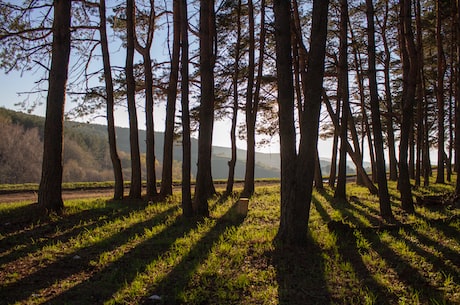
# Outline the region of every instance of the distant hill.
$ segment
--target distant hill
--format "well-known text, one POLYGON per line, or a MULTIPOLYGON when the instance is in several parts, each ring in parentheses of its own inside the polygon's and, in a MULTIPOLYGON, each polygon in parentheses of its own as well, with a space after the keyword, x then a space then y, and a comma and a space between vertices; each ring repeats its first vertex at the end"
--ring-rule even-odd
MULTIPOLYGON (((76 140, 84 149, 101 150, 101 146, 108 146, 107 130, 107 126, 98 124, 92 124, 66 121, 64 127, 66 137, 76 140)), ((255 172, 256 178, 278 178, 280 169, 279 160, 279 154, 270 154, 256 153, 256 167, 255 172)), ((7 117, 15 124, 23 126, 25 129, 38 128, 41 136, 43 135, 44 117, 37 116, 2 108, 0 108, 0 116, 7 117)), ((230 160, 231 152, 230 148, 222 147, 213 147, 212 162, 213 179, 223 179, 227 178, 228 172, 228 161, 230 160)), ((130 148, 129 143, 129 128, 116 127, 117 141, 117 146, 120 152, 129 153, 130 148)), ((239 179, 244 178, 246 151, 238 149, 238 160, 235 170, 235 177, 239 179)), ((163 160, 163 155, 164 133, 160 132, 155 132, 155 152, 157 160, 161 164, 163 160)), ((192 149, 192 174, 194 177, 196 173, 197 153, 198 141, 193 137, 191 141, 192 149)), ((173 152, 173 159, 179 162, 182 162, 182 151, 180 143, 176 143, 173 152)), ((146 153, 145 140, 146 133, 145 130, 139 130, 140 148, 141 153, 146 153)))
MULTIPOLYGON (((74 122, 70 121, 65 121, 65 137, 73 139, 76 142, 85 150, 89 151, 94 155, 101 155, 95 160, 103 160, 103 154, 107 154, 108 141, 107 134, 107 128, 105 125, 74 122)), ((256 159, 255 178, 279 178, 280 174, 280 155, 273 153, 263 153, 257 152, 256 159)), ((21 125, 26 129, 38 128, 40 135, 43 135, 44 117, 37 116, 11 110, 0 108, 0 116, 8 117, 14 124, 21 125)), ((225 147, 213 146, 212 153, 212 170, 214 179, 223 179, 227 178, 228 172, 228 164, 231 154, 231 148, 225 147)), ((125 155, 129 154, 129 128, 116 127, 117 141, 117 146, 120 152, 124 152, 125 155)), ((237 161, 235 171, 235 177, 239 179, 244 179, 246 151, 238 148, 237 155, 237 161)), ((164 134, 161 132, 155 132, 155 152, 157 160, 161 164, 163 160, 163 154, 164 134)), ((197 159, 197 149, 198 143, 197 139, 192 138, 192 175, 195 176, 197 159)), ((173 158, 180 163, 182 159, 181 143, 176 143, 173 152, 173 158)), ((145 130, 139 130, 140 147, 141 153, 145 153, 145 130)), ((321 159, 321 165, 324 175, 329 174, 330 164, 328 160, 321 159)), ((348 172, 353 173, 354 169, 348 167, 348 172)), ((130 166, 125 162, 124 167, 130 166)), ((102 161, 107 163, 107 160, 102 161)))

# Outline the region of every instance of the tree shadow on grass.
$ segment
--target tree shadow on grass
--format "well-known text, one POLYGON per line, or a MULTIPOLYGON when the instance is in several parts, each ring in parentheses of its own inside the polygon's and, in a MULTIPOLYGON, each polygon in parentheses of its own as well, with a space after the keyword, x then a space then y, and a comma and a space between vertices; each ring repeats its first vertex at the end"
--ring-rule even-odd
POLYGON ((327 287, 327 283, 325 277, 325 271, 324 260, 321 255, 321 249, 317 243, 310 236, 307 247, 284 247, 277 244, 275 250, 270 254, 272 262, 276 269, 278 287, 279 305, 302 304, 332 304, 332 299, 327 287))
MULTIPOLYGON (((95 243, 72 252, 60 258, 56 261, 34 272, 15 282, 5 285, 0 288, 0 293, 8 303, 12 303, 26 299, 39 292, 40 290, 50 288, 53 284, 81 273, 92 274, 96 268, 91 261, 98 261, 101 254, 107 251, 112 251, 116 249, 129 241, 135 236, 144 233, 145 228, 151 227, 164 222, 177 208, 171 207, 165 211, 154 216, 142 222, 136 223, 129 227, 120 229, 119 231, 108 238, 95 243), (74 259, 77 254, 79 259, 74 259)), ((92 293, 97 291, 88 286, 84 291, 80 290, 75 300, 81 304, 89 304, 94 303, 94 300, 87 299, 92 293), (78 300, 87 300, 81 302, 78 300)), ((62 304, 67 302, 63 300, 55 302, 62 304)), ((124 210, 122 214, 128 211, 124 210)))
MULTIPOLYGON (((196 242, 190 250, 172 270, 156 285, 149 290, 149 295, 153 293, 160 295, 162 299, 161 303, 170 305, 179 304, 219 304, 225 303, 225 296, 212 295, 212 291, 217 287, 211 287, 207 291, 205 287, 195 287, 201 289, 194 300, 190 300, 186 303, 183 301, 182 297, 187 294, 187 288, 200 265, 207 259, 209 254, 213 247, 220 239, 227 229, 240 226, 246 217, 237 213, 235 204, 225 214, 217 219, 215 225, 200 240, 196 242), (224 300, 219 300, 219 298, 224 298, 224 300)), ((143 304, 151 304, 151 301, 144 297, 143 304)), ((213 283, 206 283, 211 285, 213 283)))
MULTIPOLYGON (((441 232, 447 237, 454 240, 460 244, 460 217, 457 213, 457 216, 448 216, 444 212, 445 217, 440 219, 434 219, 418 214, 417 217, 425 221, 431 226, 435 228, 441 232), (454 225, 457 224, 457 227, 454 225)), ((425 207, 426 209, 437 212, 442 212, 447 207, 425 207)))
MULTIPOLYGON (((377 218, 372 214, 366 213, 362 210, 357 208, 352 205, 336 206, 346 218, 351 223, 355 226, 340 222, 338 224, 334 230, 337 233, 339 249, 343 253, 343 257, 348 257, 358 274, 362 273, 360 276, 363 281, 368 283, 368 288, 372 291, 377 293, 379 305, 389 299, 391 304, 397 302, 399 296, 389 293, 385 288, 373 280, 362 260, 357 244, 355 235, 355 231, 359 231, 365 239, 369 241, 374 251, 378 254, 388 267, 395 271, 399 279, 404 285, 406 289, 418 293, 420 300, 429 302, 430 300, 445 301, 443 294, 421 273, 422 271, 411 265, 404 256, 403 258, 389 246, 380 239, 380 232, 387 232, 398 240, 406 240, 398 233, 401 228, 411 230, 410 225, 398 223, 395 225, 380 227, 369 227, 362 223, 362 221, 356 217, 355 213, 359 213, 366 218, 372 223, 377 218)), ((422 253, 420 248, 417 253, 422 253)), ((415 246, 412 242, 413 250, 415 246)), ((359 200, 356 204, 360 204, 359 200)))
POLYGON ((0 264, 5 264, 21 257, 35 252, 47 246, 60 242, 64 243, 85 231, 95 229, 101 221, 110 221, 120 217, 123 217, 134 211, 139 209, 140 205, 126 204, 121 204, 117 201, 108 201, 106 206, 83 211, 61 217, 53 221, 48 218, 44 218, 35 214, 37 205, 32 205, 23 207, 11 214, 5 215, 5 219, 11 219, 14 229, 9 231, 2 241, 0 248, 0 264), (12 216, 17 213, 32 213, 18 219, 12 216), (16 246, 21 246, 13 251, 16 246))
MULTIPOLYGON (((390 293, 389 290, 374 279, 373 275, 364 262, 361 253, 357 246, 357 239, 354 234, 354 230, 341 222, 331 222, 327 225, 330 231, 336 234, 337 240, 336 244, 340 255, 343 261, 350 263, 359 280, 362 290, 366 291, 372 294, 375 299, 376 303, 384 305, 397 303, 397 297, 390 293)), ((344 285, 346 285, 344 280, 344 285)))
MULTIPOLYGON (((172 246, 176 240, 196 229, 199 224, 196 219, 177 218, 165 229, 153 237, 141 242, 125 253, 117 260, 97 270, 91 270, 90 259, 97 259, 102 252, 114 250, 137 234, 141 234, 144 228, 149 228, 165 219, 165 215, 158 215, 155 219, 151 219, 146 222, 137 224, 128 233, 118 237, 114 237, 91 250, 91 256, 79 263, 79 270, 89 272, 90 276, 77 285, 50 299, 46 304, 101 304, 111 300, 114 295, 135 280, 138 275, 146 271, 149 264, 159 257, 165 254, 172 246)), ((211 249, 213 245, 225 231, 228 227, 240 225, 244 218, 234 214, 233 207, 222 217, 218 219, 215 226, 198 242, 194 246, 178 265, 157 285, 156 293, 161 293, 168 304, 175 304, 177 295, 184 290, 194 271, 202 261, 206 259, 206 255, 211 249)), ((144 291, 146 295, 134 296, 138 303, 144 301, 148 291, 144 291)), ((79 272, 71 267, 71 271, 65 272, 66 277, 79 272)), ((48 283, 64 278, 63 275, 53 279, 48 283)), ((64 267, 66 262, 62 261, 60 266, 64 267)))

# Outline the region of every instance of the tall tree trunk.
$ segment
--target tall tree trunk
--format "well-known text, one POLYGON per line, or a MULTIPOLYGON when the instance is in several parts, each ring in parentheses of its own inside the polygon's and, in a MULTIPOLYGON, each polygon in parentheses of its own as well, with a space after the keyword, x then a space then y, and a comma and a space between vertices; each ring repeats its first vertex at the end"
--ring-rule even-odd
MULTIPOLYGON (((274 12, 275 22, 274 26, 276 46, 276 62, 278 93, 279 117, 280 148, 281 164, 281 208, 280 225, 278 233, 278 238, 283 242, 288 242, 296 240, 298 232, 290 228, 294 224, 295 214, 293 202, 295 198, 294 190, 295 184, 295 178, 292 174, 296 168, 296 145, 294 119, 294 89, 292 75, 292 71, 290 15, 291 10, 290 1, 282 0, 274 0, 274 12)), ((305 226, 301 226, 304 232, 305 226)))
POLYGON ((455 166, 457 170, 457 180, 455 186, 455 193, 457 196, 460 195, 460 177, 459 173, 460 165, 460 0, 457 0, 456 5, 456 14, 455 18, 456 24, 457 52, 456 57, 455 76, 456 74, 455 83, 455 166))
POLYGON ((393 219, 391 208, 390 197, 388 191, 384 153, 384 148, 381 123, 380 118, 380 114, 377 79, 376 66, 375 44, 374 11, 372 0, 366 0, 367 16, 368 56, 368 73, 369 81, 370 99, 371 113, 373 129, 375 150, 378 188, 378 193, 381 217, 387 220, 393 219))
POLYGON ((417 108, 416 112, 417 116, 417 128, 416 143, 417 149, 416 164, 415 183, 416 187, 421 185, 422 165, 423 157, 424 141, 423 132, 424 128, 423 113, 424 106, 423 93, 423 83, 422 79, 423 75, 423 51, 422 38, 421 15, 421 11, 420 0, 416 0, 416 27, 417 31, 416 34, 418 58, 419 58, 419 72, 417 75, 417 85, 416 90, 417 104, 417 108))
POLYGON ((294 118, 294 91, 292 75, 292 62, 290 38, 290 2, 283 0, 274 0, 276 55, 280 131, 281 153, 281 210, 280 225, 277 236, 278 240, 287 245, 306 245, 309 213, 311 203, 315 163, 317 148, 321 95, 323 83, 328 7, 329 1, 319 0, 313 1, 310 55, 308 59, 307 83, 308 87, 305 93, 305 102, 301 119, 302 129, 299 151, 299 155, 296 154, 296 146, 294 118))
POLYGON ((154 109, 153 94, 153 82, 152 63, 150 55, 150 46, 143 55, 144 61, 144 74, 146 88, 145 89, 146 98, 145 103, 146 127, 146 167, 147 181, 146 185, 147 197, 149 200, 154 199, 157 195, 156 183, 155 160, 156 162, 155 153, 154 124, 153 113, 154 109))
POLYGON ((236 133, 239 102, 238 84, 240 72, 239 69, 239 65, 241 46, 241 7, 242 5, 241 0, 238 0, 237 9, 237 38, 235 46, 235 56, 233 76, 233 99, 232 120, 230 136, 231 140, 231 159, 228 163, 229 169, 226 190, 226 195, 230 195, 233 191, 234 182, 235 174, 235 169, 237 158, 236 133))
MULTIPOLYGON (((350 18, 348 18, 348 26, 349 24, 352 46, 356 76, 356 81, 358 86, 362 116, 361 121, 361 126, 363 127, 368 125, 368 120, 366 111, 365 106, 365 99, 366 99, 363 81, 364 81, 364 74, 361 62, 362 62, 360 53, 357 47, 358 43, 356 41, 354 32, 352 28, 350 18)), ((356 128, 356 124, 354 121, 353 116, 350 108, 349 115, 348 126, 350 130, 352 138, 354 150, 357 154, 361 156, 361 165, 363 152, 361 152, 360 142, 356 128)), ((357 169, 356 184, 360 185, 364 185, 364 180, 366 178, 359 174, 359 172, 357 169)), ((364 128, 362 128, 362 138, 364 138, 364 128)), ((364 152, 364 141, 362 141, 362 149, 364 152)), ((373 154, 371 149, 370 155, 372 158, 373 154)))
POLYGON ((449 87, 448 110, 448 122, 449 138, 448 151, 446 161, 446 178, 448 182, 452 182, 452 161, 453 157, 454 135, 454 109, 453 102, 454 94, 455 72, 454 67, 455 45, 455 3, 456 2, 452 1, 451 6, 451 28, 452 38, 450 42, 449 51, 449 56, 450 60, 449 67, 449 87))
POLYGON ((113 197, 115 200, 122 199, 124 194, 124 188, 122 168, 121 161, 117 152, 115 123, 114 114, 114 93, 109 51, 106 24, 107 24, 106 17, 106 11, 105 0, 101 0, 99 5, 100 23, 99 32, 100 30, 101 50, 103 59, 104 73, 104 78, 106 91, 107 123, 110 155, 114 173, 115 184, 114 189, 114 195, 113 197))
POLYGON ((139 145, 138 126, 137 112, 136 108, 135 93, 134 62, 135 40, 134 28, 135 26, 135 5, 134 0, 127 0, 127 6, 126 10, 127 16, 127 49, 126 64, 125 68, 126 72, 127 94, 127 99, 129 122, 130 145, 131 161, 131 183, 129 195, 130 199, 141 199, 141 189, 142 185, 141 176, 141 166, 139 145))
MULTIPOLYGON (((134 41, 135 49, 143 56, 145 91, 145 107, 146 129, 146 172, 147 180, 146 184, 147 198, 150 200, 157 196, 155 164, 156 160, 155 155, 155 142, 154 119, 153 82, 152 61, 150 53, 153 40, 153 36, 155 27, 155 20, 154 1, 150 0, 150 6, 149 19, 146 37, 145 46, 141 46, 134 30, 134 41)), ((136 22, 135 17, 133 17, 133 27, 135 31, 136 22)))
POLYGON ((409 174, 408 161, 408 152, 409 140, 412 127, 413 112, 415 96, 416 81, 418 70, 417 60, 418 60, 414 41, 414 37, 412 29, 411 6, 411 0, 401 0, 400 5, 400 25, 401 45, 403 64, 403 95, 401 103, 401 109, 402 113, 401 122, 401 136, 399 150, 399 170, 400 174, 398 186, 401 194, 402 208, 406 211, 410 213, 414 212, 412 193, 409 174))
POLYGON ((183 215, 190 218, 193 214, 191 191, 191 156, 190 123, 189 100, 189 53, 188 30, 187 0, 180 0, 180 17, 181 39, 181 105, 182 111, 181 115, 182 125, 182 202, 183 215))
POLYGON ((456 74, 455 83, 455 167, 457 171, 457 175, 455 192, 456 196, 460 196, 460 176, 459 172, 460 166, 460 1, 457 0, 455 4, 456 24, 455 23, 456 45, 456 58, 457 64, 455 68, 455 76, 456 74))
POLYGON ((198 161, 195 194, 193 205, 194 211, 197 215, 204 216, 209 216, 208 200, 215 192, 211 171, 212 139, 214 116, 214 75, 213 71, 215 58, 214 49, 215 18, 214 17, 214 0, 200 0, 200 66, 201 88, 201 97, 199 114, 199 118, 198 161))
POLYGON ((245 115, 246 121, 246 135, 247 139, 246 162, 245 177, 244 188, 241 196, 247 197, 251 196, 254 192, 255 156, 255 121, 256 117, 255 106, 256 103, 253 90, 254 86, 255 62, 255 27, 254 8, 252 0, 248 0, 248 30, 249 34, 248 49, 248 72, 246 99, 245 115))
POLYGON ((339 163, 337 184, 334 195, 334 198, 346 200, 346 168, 347 170, 346 161, 347 151, 346 144, 348 141, 348 127, 349 103, 348 69, 348 5, 347 0, 340 0, 340 25, 339 34, 340 38, 339 53, 338 82, 338 92, 339 98, 342 102, 340 132, 340 144, 339 163))
POLYGON ((62 197, 62 177, 63 167, 62 162, 63 140, 63 126, 64 110, 70 51, 71 49, 71 33, 70 29, 71 21, 71 1, 55 0, 53 4, 54 8, 52 53, 51 68, 49 74, 49 81, 44 132, 44 144, 42 172, 38 196, 38 203, 41 209, 48 213, 56 212, 60 214, 64 207, 62 197))
POLYGON ((436 0, 436 34, 437 56, 437 89, 436 91, 437 107, 438 135, 438 155, 437 172, 436 183, 445 183, 445 158, 444 143, 445 135, 444 118, 445 114, 444 105, 444 82, 445 66, 444 62, 445 60, 444 55, 442 38, 441 15, 441 0, 436 0))
POLYGON ((160 193, 162 198, 172 195, 172 181, 173 153, 174 139, 175 117, 177 90, 179 69, 180 53, 181 26, 180 17, 180 0, 173 0, 173 45, 171 63, 171 69, 169 77, 169 81, 167 95, 165 128, 164 140, 162 175, 160 193))
POLYGON ((385 56, 383 61, 384 77, 385 97, 385 101, 387 112, 385 119, 388 143, 389 165, 389 179, 392 181, 397 181, 398 177, 398 173, 397 169, 398 165, 396 156, 396 152, 393 119, 394 115, 393 110, 393 102, 391 88, 390 68, 391 58, 391 54, 386 34, 389 9, 389 4, 387 0, 385 3, 385 10, 384 19, 382 23, 382 27, 381 32, 384 51, 385 56))

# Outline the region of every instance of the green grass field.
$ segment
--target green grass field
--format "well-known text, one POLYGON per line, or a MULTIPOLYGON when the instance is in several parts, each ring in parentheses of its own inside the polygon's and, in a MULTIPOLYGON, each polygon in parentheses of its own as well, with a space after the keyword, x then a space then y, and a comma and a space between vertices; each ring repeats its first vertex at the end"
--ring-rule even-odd
MULTIPOLYGON (((311 214, 309 244, 304 248, 280 248, 273 241, 277 232, 279 215, 279 186, 257 187, 255 196, 250 200, 248 216, 242 217, 236 214, 233 205, 237 200, 237 196, 223 200, 218 196, 210 202, 211 217, 197 222, 182 218, 179 195, 172 196, 167 202, 148 204, 140 202, 115 202, 104 198, 67 201, 64 216, 36 217, 36 206, 24 202, 0 204, 0 304, 300 304, 460 304, 460 210, 446 206, 428 207, 416 206, 416 215, 407 215, 400 208, 395 184, 390 183, 394 212, 398 224, 382 227, 378 212, 378 198, 368 194, 366 189, 352 184, 348 185, 349 203, 334 201, 331 189, 314 193, 311 214)), ((453 190, 451 185, 434 185, 416 191, 417 195, 446 193, 453 190)))

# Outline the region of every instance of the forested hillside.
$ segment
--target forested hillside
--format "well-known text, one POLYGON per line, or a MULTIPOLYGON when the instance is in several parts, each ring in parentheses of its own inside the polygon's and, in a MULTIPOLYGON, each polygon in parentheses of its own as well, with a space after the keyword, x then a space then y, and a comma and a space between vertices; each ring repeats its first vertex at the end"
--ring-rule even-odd
MULTIPOLYGON (((0 108, 1 139, 4 139, 0 145, 0 183, 17 183, 38 182, 40 177, 42 141, 44 118, 37 116, 0 108)), ((113 177, 108 149, 107 126, 102 125, 65 121, 64 176, 64 182, 87 181, 112 181, 113 177)), ((256 153, 256 178, 279 178, 280 160, 279 154, 256 153)), ((228 162, 231 157, 230 147, 213 147, 212 169, 214 179, 226 179, 228 172, 228 162)), ((124 176, 129 179, 130 172, 129 161, 129 129, 117 127, 117 145, 120 150, 120 156, 122 160, 124 176)), ((164 134, 156 131, 156 171, 160 177, 163 157, 164 134)), ((174 179, 180 179, 182 156, 180 143, 176 143, 173 152, 174 161, 173 166, 174 179)), ((235 170, 236 178, 240 179, 244 178, 246 151, 238 149, 238 160, 235 170)), ((197 139, 192 139, 192 169, 192 173, 196 174, 197 144, 197 139)), ((321 160, 322 168, 325 173, 329 172, 330 162, 326 160, 321 160)), ((140 141, 140 149, 145 158, 145 141, 140 141)), ((145 139, 145 131, 140 129, 140 139, 145 139)), ((348 173, 353 173, 353 168, 348 168, 348 173)))
MULTIPOLYGON (((44 118, 37 116, 0 108, 0 133, 3 140, 0 146, 0 183, 15 183, 38 182, 40 177, 42 141, 44 118)), ((108 150, 107 127, 103 125, 89 124, 65 121, 64 181, 68 182, 77 181, 107 181, 114 180, 108 150)), ((258 154, 256 172, 256 176, 263 178, 279 177, 279 154, 258 154)), ((225 179, 228 171, 229 148, 221 147, 214 147, 213 161, 213 174, 216 179, 225 179)), ((128 180, 130 175, 129 158, 129 130, 125 128, 117 128, 117 142, 123 166, 124 175, 128 180)), ((156 169, 159 176, 161 172, 164 134, 156 131, 156 169)), ((173 171, 175 179, 180 179, 181 171, 181 155, 180 144, 176 143, 174 150, 174 156, 173 171)), ((245 166, 245 151, 240 150, 236 170, 236 178, 243 178, 245 166)), ((197 144, 196 139, 192 139, 192 169, 192 173, 196 173, 197 144)), ((140 141, 140 149, 145 158, 145 141, 140 141)), ((145 139, 145 131, 141 130, 139 135, 141 139, 145 139)))

